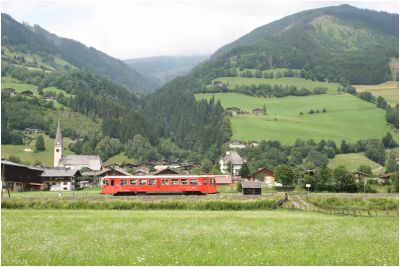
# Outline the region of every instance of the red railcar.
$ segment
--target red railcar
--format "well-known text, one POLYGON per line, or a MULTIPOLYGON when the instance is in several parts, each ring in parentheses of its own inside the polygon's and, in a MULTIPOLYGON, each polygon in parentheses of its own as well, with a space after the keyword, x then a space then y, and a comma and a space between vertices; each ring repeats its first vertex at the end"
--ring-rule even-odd
POLYGON ((107 176, 102 179, 102 194, 122 195, 144 193, 164 193, 201 194, 212 194, 217 192, 215 177, 212 175, 199 175, 201 176, 193 175, 161 175, 159 176, 107 176))

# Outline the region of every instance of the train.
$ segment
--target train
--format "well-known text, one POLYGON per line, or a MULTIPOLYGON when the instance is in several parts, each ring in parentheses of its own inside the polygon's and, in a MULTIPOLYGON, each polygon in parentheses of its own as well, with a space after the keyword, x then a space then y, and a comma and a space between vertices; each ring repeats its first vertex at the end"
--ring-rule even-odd
POLYGON ((214 175, 158 175, 156 176, 105 176, 102 180, 102 187, 101 194, 120 195, 152 194, 212 194, 217 193, 217 187, 214 175))

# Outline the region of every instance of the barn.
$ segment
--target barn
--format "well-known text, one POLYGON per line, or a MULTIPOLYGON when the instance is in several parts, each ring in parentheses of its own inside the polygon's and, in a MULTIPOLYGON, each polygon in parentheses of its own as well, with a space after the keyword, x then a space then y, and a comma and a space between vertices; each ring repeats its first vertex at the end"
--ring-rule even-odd
POLYGON ((244 181, 241 183, 242 187, 242 191, 243 195, 261 195, 261 182, 257 181, 244 181))

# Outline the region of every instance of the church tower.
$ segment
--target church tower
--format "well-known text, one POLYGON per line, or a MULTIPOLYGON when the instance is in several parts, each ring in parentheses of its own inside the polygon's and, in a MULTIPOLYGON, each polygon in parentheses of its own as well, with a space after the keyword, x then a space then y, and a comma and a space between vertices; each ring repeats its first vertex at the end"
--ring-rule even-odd
POLYGON ((54 167, 58 167, 60 159, 61 159, 62 155, 62 149, 63 151, 62 142, 62 136, 61 131, 60 122, 58 121, 57 131, 56 134, 54 150, 54 167))

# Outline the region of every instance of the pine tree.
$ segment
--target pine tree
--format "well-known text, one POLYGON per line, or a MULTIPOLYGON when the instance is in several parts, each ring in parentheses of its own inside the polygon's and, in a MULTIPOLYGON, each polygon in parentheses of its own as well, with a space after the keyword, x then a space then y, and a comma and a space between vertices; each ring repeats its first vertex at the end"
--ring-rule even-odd
POLYGON ((45 148, 44 139, 42 135, 39 135, 36 139, 36 143, 35 150, 38 151, 43 151, 47 148, 45 148))
POLYGON ((243 164, 239 172, 239 175, 242 177, 247 177, 251 174, 250 173, 247 163, 243 163, 243 164))

